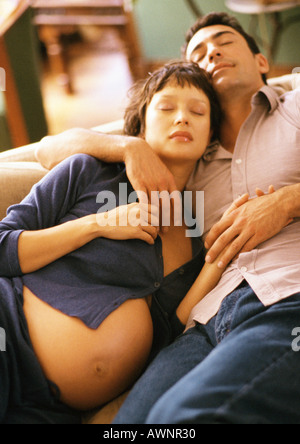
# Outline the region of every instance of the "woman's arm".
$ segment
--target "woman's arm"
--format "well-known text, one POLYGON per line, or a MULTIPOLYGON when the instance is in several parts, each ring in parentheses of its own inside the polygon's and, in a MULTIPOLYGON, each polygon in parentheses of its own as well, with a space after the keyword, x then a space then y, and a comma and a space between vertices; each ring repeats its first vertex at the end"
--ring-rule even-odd
POLYGON ((220 260, 219 258, 212 264, 205 264, 200 274, 192 287, 186 296, 178 307, 176 313, 178 318, 183 325, 186 325, 191 312, 195 305, 196 305, 210 292, 216 287, 220 280, 224 271, 219 268, 218 264, 220 260))
MULTIPOLYGON (((140 239, 152 244, 157 234, 157 229, 148 225, 147 214, 152 210, 143 208, 141 220, 146 219, 142 225, 138 223, 134 226, 125 223, 126 212, 123 206, 108 213, 92 215, 67 222, 64 218, 74 206, 86 188, 97 174, 102 174, 102 165, 90 156, 81 155, 72 157, 59 165, 41 181, 33 187, 32 191, 20 204, 10 207, 7 217, 0 222, 0 275, 8 277, 19 276, 36 270, 79 248, 97 237, 103 237, 124 239, 140 239), (114 228, 121 218, 123 222, 119 223, 120 229, 114 228)), ((131 204, 136 206, 132 211, 141 211, 137 204, 131 204)))
POLYGON ((94 225, 89 217, 86 217, 62 224, 51 228, 34 231, 25 231, 21 233, 18 243, 18 255, 20 267, 23 274, 30 273, 42 268, 64 256, 78 249, 94 239, 95 231, 94 225))
POLYGON ((150 205, 148 214, 146 209, 141 215, 140 204, 130 204, 132 205, 122 206, 106 213, 102 213, 95 215, 86 216, 51 228, 35 231, 25 231, 20 234, 18 245, 18 252, 20 268, 23 274, 30 273, 42 268, 68 254, 80 248, 95 239, 101 237, 117 240, 139 239, 153 245, 157 235, 157 228, 149 225, 147 220, 151 220, 150 205), (137 226, 133 226, 130 223, 133 217, 141 221, 137 226))
MULTIPOLYGON (((183 325, 186 325, 191 312, 195 305, 199 303, 202 299, 216 287, 220 280, 225 270, 224 269, 220 269, 219 264, 224 254, 226 254, 227 248, 212 264, 207 263, 206 262, 197 279, 186 296, 178 307, 176 313, 178 318, 183 325)), ((244 204, 249 200, 249 195, 245 194, 233 202, 229 209, 224 214, 228 215, 244 204)), ((262 193, 259 189, 258 193, 262 193)), ((227 247, 230 248, 231 244, 227 247)))

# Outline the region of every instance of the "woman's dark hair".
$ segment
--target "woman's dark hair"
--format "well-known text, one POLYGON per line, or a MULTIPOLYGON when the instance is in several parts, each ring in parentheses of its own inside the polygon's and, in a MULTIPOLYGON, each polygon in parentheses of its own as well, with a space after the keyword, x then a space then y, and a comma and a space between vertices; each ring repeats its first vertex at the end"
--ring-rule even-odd
POLYGON ((138 82, 130 89, 129 93, 130 101, 125 113, 124 134, 132 136, 138 136, 144 134, 145 130, 145 121, 147 108, 152 100, 153 96, 160 91, 170 82, 174 82, 182 88, 187 85, 196 87, 198 89, 203 91, 210 101, 211 109, 211 128, 213 132, 213 140, 217 139, 219 135, 219 130, 221 122, 221 110, 218 98, 212 86, 210 75, 204 70, 194 63, 178 61, 167 64, 150 75, 148 79, 138 82))
MULTIPOLYGON (((251 51, 254 55, 262 53, 261 52, 254 38, 247 33, 236 18, 226 13, 222 12, 213 12, 208 14, 203 17, 199 18, 197 22, 190 28, 186 35, 186 42, 182 49, 182 53, 184 57, 185 57, 188 46, 194 35, 200 30, 209 26, 222 25, 230 27, 239 33, 246 41, 251 51)), ((265 74, 262 75, 265 84, 267 82, 267 78, 265 74)))

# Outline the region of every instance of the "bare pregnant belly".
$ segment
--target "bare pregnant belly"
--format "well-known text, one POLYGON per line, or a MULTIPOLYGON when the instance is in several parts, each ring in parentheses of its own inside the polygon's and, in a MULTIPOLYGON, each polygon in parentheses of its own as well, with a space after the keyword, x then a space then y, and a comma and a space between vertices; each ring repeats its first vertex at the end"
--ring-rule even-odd
POLYGON ((62 401, 70 406, 81 410, 90 409, 106 403, 113 399, 130 387, 140 375, 146 363, 151 349, 153 336, 153 327, 149 307, 145 299, 129 300, 108 316, 102 324, 95 330, 88 328, 80 319, 70 317, 53 308, 36 297, 28 288, 24 287, 24 310, 33 347, 42 368, 46 377, 59 387, 62 401))

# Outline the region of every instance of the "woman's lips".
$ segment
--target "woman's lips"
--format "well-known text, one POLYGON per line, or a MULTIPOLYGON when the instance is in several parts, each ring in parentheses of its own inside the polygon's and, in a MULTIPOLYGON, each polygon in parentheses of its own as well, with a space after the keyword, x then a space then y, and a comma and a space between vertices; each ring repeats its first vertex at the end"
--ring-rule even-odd
POLYGON ((193 141, 193 139, 192 135, 188 132, 180 131, 178 131, 174 133, 170 136, 170 139, 174 140, 174 139, 179 141, 188 142, 193 141))

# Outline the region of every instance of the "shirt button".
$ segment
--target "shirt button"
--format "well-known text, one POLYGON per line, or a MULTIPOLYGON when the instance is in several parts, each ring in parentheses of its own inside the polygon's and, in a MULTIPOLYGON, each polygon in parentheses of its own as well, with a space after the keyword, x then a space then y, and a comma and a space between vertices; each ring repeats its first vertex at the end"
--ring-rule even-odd
POLYGON ((160 283, 159 282, 155 282, 154 285, 154 287, 158 289, 159 287, 160 289, 160 283))
POLYGON ((237 165, 241 165, 243 163, 242 159, 237 159, 236 162, 237 165))
POLYGON ((248 268, 246 267, 242 267, 241 270, 242 273, 246 273, 248 270, 248 268))
POLYGON ((179 275, 182 276, 185 274, 185 271, 182 267, 179 271, 179 275))

